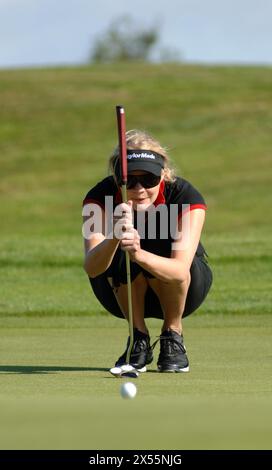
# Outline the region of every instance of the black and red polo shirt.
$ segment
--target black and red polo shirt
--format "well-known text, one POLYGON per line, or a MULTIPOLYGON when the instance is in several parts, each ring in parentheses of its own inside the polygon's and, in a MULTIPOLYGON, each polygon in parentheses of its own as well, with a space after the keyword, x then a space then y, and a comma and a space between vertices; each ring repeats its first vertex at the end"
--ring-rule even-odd
MULTIPOLYGON (((165 205, 169 208, 171 204, 177 204, 177 209, 178 217, 182 216, 183 205, 186 204, 190 211, 200 208, 206 210, 206 204, 203 197, 200 193, 191 183, 184 179, 177 176, 174 182, 162 181, 156 201, 154 202, 154 206, 165 205)), ((121 191, 116 185, 113 176, 108 176, 91 188, 86 195, 83 201, 83 205, 94 203, 99 205, 100 207, 105 208, 105 196, 113 196, 113 209, 122 202, 121 191)), ((171 253, 171 244, 173 240, 169 232, 169 236, 162 240, 159 235, 156 239, 141 238, 141 246, 143 249, 153 253, 169 257, 171 253)), ((200 242, 197 253, 202 254, 204 250, 200 242)), ((134 210, 134 225, 137 229, 137 215, 134 210)))

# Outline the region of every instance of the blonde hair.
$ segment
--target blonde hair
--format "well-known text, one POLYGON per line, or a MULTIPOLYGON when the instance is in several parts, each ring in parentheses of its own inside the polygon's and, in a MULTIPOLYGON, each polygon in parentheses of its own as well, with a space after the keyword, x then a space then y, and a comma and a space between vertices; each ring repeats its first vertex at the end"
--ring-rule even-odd
MULTIPOLYGON (((166 148, 162 147, 160 143, 148 133, 144 131, 138 130, 130 130, 126 132, 126 140, 127 150, 148 150, 153 151, 159 154, 163 157, 165 166, 164 169, 164 180, 170 182, 174 182, 176 178, 174 169, 170 165, 170 160, 168 156, 166 148)), ((110 157, 109 162, 109 170, 111 174, 115 175, 115 168, 119 161, 119 146, 117 146, 110 157)))

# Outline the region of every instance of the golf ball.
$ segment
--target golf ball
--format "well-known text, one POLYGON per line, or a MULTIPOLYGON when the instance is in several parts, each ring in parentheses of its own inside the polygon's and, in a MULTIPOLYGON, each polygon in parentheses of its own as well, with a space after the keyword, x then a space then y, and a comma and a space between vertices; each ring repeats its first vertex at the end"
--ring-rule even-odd
POLYGON ((120 393, 123 399, 131 399, 135 397, 137 392, 137 389, 134 383, 130 382, 125 382, 127 383, 123 383, 120 388, 120 393))

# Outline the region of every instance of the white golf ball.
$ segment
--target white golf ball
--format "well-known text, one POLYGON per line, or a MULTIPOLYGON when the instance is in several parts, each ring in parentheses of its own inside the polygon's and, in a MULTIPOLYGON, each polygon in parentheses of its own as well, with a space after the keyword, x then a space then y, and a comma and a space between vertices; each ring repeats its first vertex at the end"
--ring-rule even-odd
POLYGON ((123 399, 131 399, 135 397, 137 392, 137 389, 134 383, 130 382, 125 382, 127 383, 123 383, 120 388, 120 393, 123 399))

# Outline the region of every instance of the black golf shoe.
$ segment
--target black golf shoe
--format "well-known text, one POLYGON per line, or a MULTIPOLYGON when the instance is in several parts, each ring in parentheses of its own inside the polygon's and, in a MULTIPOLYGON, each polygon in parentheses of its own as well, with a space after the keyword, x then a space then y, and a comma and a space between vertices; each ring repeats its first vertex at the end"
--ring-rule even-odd
MULTIPOLYGON (((152 350, 150 346, 150 338, 148 334, 145 334, 138 330, 139 329, 134 328, 134 341, 133 346, 131 351, 129 364, 133 367, 140 372, 146 372, 146 365, 151 363, 153 359, 153 355, 152 350)), ((130 336, 127 342, 127 346, 125 351, 120 357, 115 364, 115 367, 120 367, 126 364, 126 359, 127 351, 129 346, 130 336)))
POLYGON ((189 363, 185 347, 183 343, 183 336, 172 330, 165 330, 160 336, 160 352, 157 364, 159 372, 189 372, 189 363))

